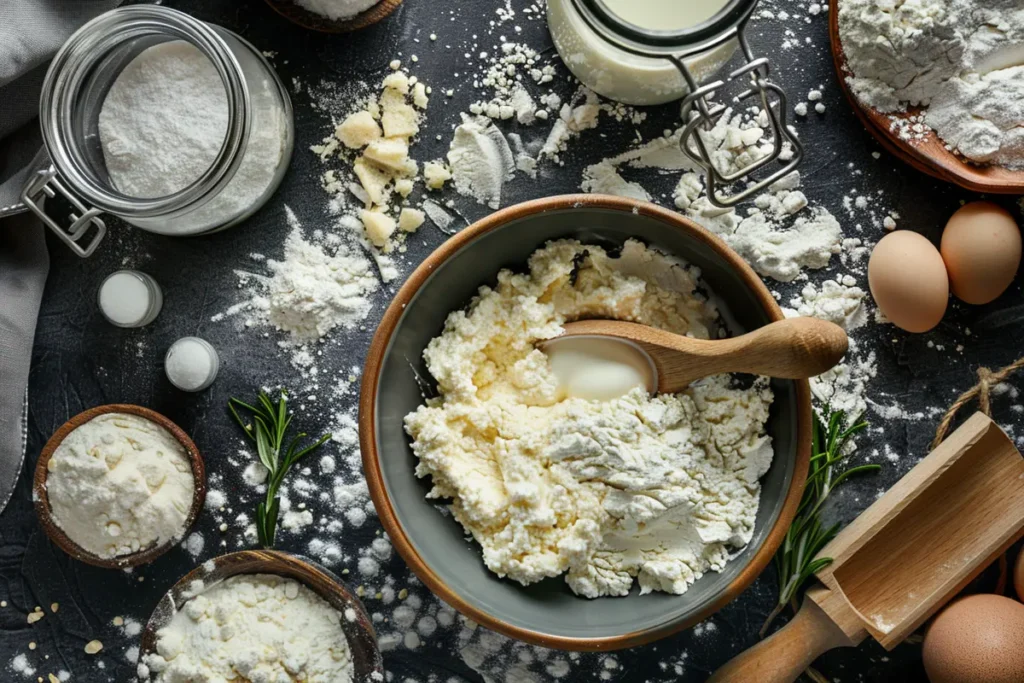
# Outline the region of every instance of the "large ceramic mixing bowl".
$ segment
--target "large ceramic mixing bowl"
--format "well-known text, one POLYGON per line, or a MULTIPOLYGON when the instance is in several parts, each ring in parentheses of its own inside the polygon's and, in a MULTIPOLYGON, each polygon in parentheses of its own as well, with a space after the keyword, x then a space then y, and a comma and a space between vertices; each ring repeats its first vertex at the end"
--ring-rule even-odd
POLYGON ((482 284, 493 284, 500 268, 525 269, 527 257, 549 240, 571 238, 608 247, 635 238, 700 267, 704 280, 743 329, 750 330, 784 317, 772 296, 751 268, 718 238, 680 215, 643 202, 593 195, 544 198, 504 209, 465 229, 444 243, 412 273, 382 318, 368 356, 362 388, 359 419, 363 463, 373 501, 392 542, 420 579, 438 596, 471 619, 505 635, 547 647, 576 650, 610 650, 650 642, 698 623, 739 595, 770 562, 796 512, 809 463, 811 440, 810 392, 807 381, 773 380, 775 396, 767 426, 776 450, 773 464, 764 479, 752 542, 720 571, 706 574, 683 595, 657 593, 589 599, 574 595, 560 576, 527 587, 495 575, 484 567, 479 546, 467 538, 461 526, 435 502, 425 499, 431 482, 415 478, 416 461, 402 419, 424 401, 419 382, 431 379, 421 355, 428 342, 442 331, 447 314, 467 305, 482 284))

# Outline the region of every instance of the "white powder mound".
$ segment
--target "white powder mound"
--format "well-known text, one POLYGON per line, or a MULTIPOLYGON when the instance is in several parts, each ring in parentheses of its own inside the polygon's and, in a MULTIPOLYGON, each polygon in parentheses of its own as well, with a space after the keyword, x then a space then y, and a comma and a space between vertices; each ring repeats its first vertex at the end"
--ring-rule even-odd
POLYGON ((867 316, 863 304, 866 294, 864 290, 856 286, 856 280, 850 276, 843 276, 840 281, 826 280, 819 286, 810 283, 804 287, 799 296, 792 299, 790 309, 783 309, 788 317, 802 316, 819 318, 839 325, 848 331, 854 330, 867 323, 867 316))
POLYGON ((755 199, 755 206, 744 218, 735 210, 716 207, 707 200, 699 175, 685 174, 677 187, 676 206, 685 210, 688 216, 721 237, 759 273, 783 282, 794 281, 804 268, 820 269, 828 265, 832 255, 840 253, 842 244, 842 228, 834 216, 821 206, 804 211, 807 201, 802 192, 792 188, 799 186, 799 177, 795 172, 772 187, 772 191, 755 199))
POLYGON ((147 655, 139 667, 139 679, 166 683, 193 681, 304 681, 310 683, 350 683, 354 672, 349 646, 342 627, 342 615, 311 590, 293 580, 271 575, 242 575, 230 578, 191 598, 166 626, 157 632, 156 654, 147 655))
MULTIPOLYGON (((227 132, 229 113, 225 88, 213 64, 198 48, 184 41, 170 41, 143 50, 119 75, 104 99, 98 118, 98 129, 105 162, 115 187, 131 197, 163 197, 182 190, 200 177, 216 159, 227 132)), ((249 142, 237 173, 220 194, 196 211, 168 226, 146 224, 147 229, 174 234, 189 234, 221 225, 254 205, 272 182, 282 157, 287 121, 269 83, 250 89, 254 114, 249 142)))
POLYGON ((182 537, 193 499, 194 479, 186 450, 166 429, 148 420, 129 414, 111 413, 98 416, 72 431, 57 448, 48 464, 47 491, 54 521, 81 548, 103 558, 112 558, 141 551, 182 537))
MULTIPOLYGON (((250 286, 252 298, 228 310, 228 314, 247 310, 252 316, 247 323, 268 323, 289 334, 292 344, 308 343, 322 338, 338 327, 351 329, 366 318, 373 306, 369 296, 379 288, 379 282, 370 262, 364 255, 352 251, 344 245, 338 245, 333 254, 305 239, 297 219, 289 208, 285 207, 287 219, 293 230, 285 241, 285 251, 282 261, 268 260, 267 265, 272 274, 268 277, 239 271, 240 284, 250 286)), ((224 314, 218 314, 213 320, 220 320, 224 314)))
POLYGON ((581 86, 570 102, 563 104, 547 138, 539 154, 539 158, 551 158, 556 161, 560 161, 560 154, 565 151, 570 140, 579 135, 582 131, 592 129, 598 126, 601 109, 599 98, 594 92, 581 86))
POLYGON ((509 145, 502 132, 485 117, 473 117, 462 114, 462 124, 456 128, 447 156, 457 191, 495 209, 499 208, 503 185, 514 176, 516 165, 515 158, 509 145))
POLYGON ((1024 11, 1017 0, 925 0, 847 0, 840 5, 840 32, 851 75, 847 81, 864 104, 885 113, 906 111, 907 106, 929 106, 924 119, 949 146, 974 162, 999 164, 1013 168, 1024 168, 1024 132, 1019 125, 1024 118, 1024 71, 1021 67, 1021 52, 1024 48, 1024 11))
POLYGON ((773 455, 770 438, 763 431, 772 397, 766 381, 758 380, 748 389, 732 388, 728 375, 708 379, 679 394, 650 397, 642 388, 606 403, 563 397, 545 354, 534 347, 537 342, 560 334, 563 322, 585 316, 630 320, 701 338, 717 337, 721 323, 716 305, 697 292, 698 272, 630 240, 619 258, 611 258, 603 249, 573 241, 552 242, 531 257, 528 274, 499 273, 497 289, 483 287, 468 311, 452 312, 441 335, 430 342, 424 356, 442 394, 405 418, 418 460, 417 475, 433 477, 432 498, 452 498, 451 513, 482 546, 485 564, 494 572, 525 584, 566 573, 570 587, 582 596, 626 595, 637 577, 642 592, 661 590, 679 594, 706 572, 722 570, 734 550, 749 543, 758 506, 759 478, 767 471, 773 455))
POLYGON ((333 20, 342 20, 349 19, 377 4, 381 0, 293 0, 296 4, 310 11, 333 20))

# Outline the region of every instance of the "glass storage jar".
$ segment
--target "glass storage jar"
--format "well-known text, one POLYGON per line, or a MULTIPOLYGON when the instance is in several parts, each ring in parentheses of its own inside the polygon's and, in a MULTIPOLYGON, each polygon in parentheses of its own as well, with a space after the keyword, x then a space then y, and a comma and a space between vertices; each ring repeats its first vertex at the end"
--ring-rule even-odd
POLYGON ((681 151, 703 170, 710 202, 728 208, 761 191, 794 170, 802 160, 804 148, 786 123, 788 108, 785 92, 769 79, 770 67, 767 59, 755 57, 745 37, 745 27, 759 0, 547 0, 547 16, 553 41, 564 62, 581 82, 603 96, 629 104, 650 105, 681 99, 688 119, 680 135, 681 151), (711 103, 709 96, 735 80, 746 80, 747 88, 735 97, 736 102, 755 97, 767 120, 766 130, 774 144, 772 153, 739 170, 724 171, 716 167, 700 131, 712 128, 728 107, 711 103), (738 48, 745 62, 722 79, 709 80, 728 63, 738 48), (731 195, 722 191, 743 179, 749 182, 731 195), (781 158, 786 162, 778 168, 758 173, 781 158))
POLYGON ((258 50, 233 32, 163 6, 137 5, 115 9, 92 20, 73 35, 57 53, 47 73, 39 105, 45 152, 22 194, 22 200, 80 256, 88 256, 96 249, 106 230, 101 214, 110 213, 141 229, 167 235, 192 235, 212 232, 236 225, 254 213, 275 192, 288 166, 294 143, 294 123, 290 98, 280 78, 258 50), (130 197, 115 186, 106 167, 98 123, 104 100, 123 69, 145 50, 168 41, 187 41, 209 59, 224 85, 227 107, 227 126, 224 141, 210 166, 189 185, 165 197, 130 197), (57 221, 42 208, 43 198, 59 196, 72 205, 68 221, 57 221), (252 143, 257 132, 263 147, 252 143), (267 135, 275 133, 269 145, 267 135))
MULTIPOLYGON (((664 58, 637 54, 623 49, 602 39, 587 19, 595 20, 593 10, 577 0, 547 0, 547 14, 550 32, 556 48, 566 65, 581 82, 599 94, 613 100, 631 105, 657 105, 680 99, 689 92, 686 81, 674 64, 664 58)), ((708 79, 720 70, 734 54, 738 46, 736 40, 730 40, 688 59, 687 64, 698 83, 708 79)), ((682 0, 680 4, 685 4, 693 0, 682 0)), ((652 0, 638 0, 642 4, 652 0)))

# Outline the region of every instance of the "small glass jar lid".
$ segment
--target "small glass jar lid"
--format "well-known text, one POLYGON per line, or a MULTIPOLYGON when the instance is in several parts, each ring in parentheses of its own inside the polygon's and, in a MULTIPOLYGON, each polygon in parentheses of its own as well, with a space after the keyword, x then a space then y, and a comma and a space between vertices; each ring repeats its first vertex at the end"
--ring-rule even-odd
POLYGON ((97 294, 97 301, 101 314, 113 325, 125 328, 135 328, 144 326, 152 322, 162 309, 163 297, 161 288, 150 275, 132 270, 119 270, 107 276, 101 284, 97 294))

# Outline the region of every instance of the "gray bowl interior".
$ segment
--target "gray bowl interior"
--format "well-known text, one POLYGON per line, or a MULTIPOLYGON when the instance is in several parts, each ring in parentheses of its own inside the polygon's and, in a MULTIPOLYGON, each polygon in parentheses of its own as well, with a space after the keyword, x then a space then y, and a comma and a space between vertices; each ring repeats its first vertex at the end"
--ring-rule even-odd
POLYGON ((655 218, 613 209, 583 207, 552 211, 519 218, 470 242, 437 269, 407 306, 386 350, 378 387, 376 436, 384 483, 398 519, 421 558, 444 583, 467 602, 510 625, 543 634, 569 638, 601 638, 667 627, 689 618, 722 593, 764 541, 780 512, 794 472, 797 443, 798 401, 793 381, 773 381, 775 396, 768 427, 774 442, 775 459, 764 480, 753 541, 720 573, 708 573, 681 596, 658 593, 640 596, 635 586, 630 597, 589 600, 573 594, 560 576, 527 587, 499 578, 484 567, 479 548, 440 504, 424 499, 430 483, 414 476, 416 460, 403 427, 403 418, 423 401, 414 371, 432 383, 421 354, 427 343, 441 332, 447 313, 467 305, 481 284, 493 284, 501 267, 524 271, 529 255, 549 240, 568 238, 605 246, 618 246, 633 237, 701 267, 706 285, 726 304, 734 319, 743 329, 753 329, 771 321, 740 277, 713 249, 655 218))

